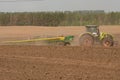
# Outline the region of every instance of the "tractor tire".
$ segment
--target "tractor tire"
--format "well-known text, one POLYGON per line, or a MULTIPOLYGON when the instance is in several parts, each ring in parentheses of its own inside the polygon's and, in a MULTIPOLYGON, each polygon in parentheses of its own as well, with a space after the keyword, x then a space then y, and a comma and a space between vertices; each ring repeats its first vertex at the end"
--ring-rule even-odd
POLYGON ((112 38, 108 37, 104 38, 102 41, 102 45, 105 47, 112 47, 114 44, 114 42, 112 38))
POLYGON ((80 45, 83 46, 89 46, 87 47, 93 46, 94 42, 94 38, 91 34, 85 33, 87 34, 84 34, 80 37, 79 42, 80 45))

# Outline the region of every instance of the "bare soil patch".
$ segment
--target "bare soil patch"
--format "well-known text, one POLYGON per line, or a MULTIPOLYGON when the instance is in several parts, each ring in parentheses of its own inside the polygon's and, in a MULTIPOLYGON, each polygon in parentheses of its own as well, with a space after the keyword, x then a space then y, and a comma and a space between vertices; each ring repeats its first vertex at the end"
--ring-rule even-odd
POLYGON ((104 48, 98 47, 90 48, 78 47, 72 46, 68 47, 50 46, 0 46, 0 80, 119 80, 120 78, 120 54, 120 49, 118 48, 104 48))

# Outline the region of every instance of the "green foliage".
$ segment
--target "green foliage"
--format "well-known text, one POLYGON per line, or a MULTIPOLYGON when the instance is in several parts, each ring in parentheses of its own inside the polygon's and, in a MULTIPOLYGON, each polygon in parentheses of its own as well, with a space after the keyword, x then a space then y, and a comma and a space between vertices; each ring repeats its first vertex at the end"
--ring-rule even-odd
POLYGON ((12 26, 16 25, 21 26, 30 26, 28 25, 35 26, 74 26, 87 25, 91 24, 102 25, 119 25, 120 23, 120 12, 116 12, 104 13, 82 13, 78 11, 79 12, 24 12, 20 13, 16 12, 17 13, 5 13, 1 12, 0 15, 0 25, 5 26, 10 26, 8 25, 12 26))

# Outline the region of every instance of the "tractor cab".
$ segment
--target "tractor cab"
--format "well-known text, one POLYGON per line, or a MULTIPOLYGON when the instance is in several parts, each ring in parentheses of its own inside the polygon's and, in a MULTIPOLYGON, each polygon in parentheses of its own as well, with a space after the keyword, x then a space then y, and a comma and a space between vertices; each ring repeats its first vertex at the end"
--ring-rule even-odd
POLYGON ((87 25, 86 27, 86 31, 90 33, 95 37, 99 37, 100 33, 99 30, 99 26, 95 25, 87 25))

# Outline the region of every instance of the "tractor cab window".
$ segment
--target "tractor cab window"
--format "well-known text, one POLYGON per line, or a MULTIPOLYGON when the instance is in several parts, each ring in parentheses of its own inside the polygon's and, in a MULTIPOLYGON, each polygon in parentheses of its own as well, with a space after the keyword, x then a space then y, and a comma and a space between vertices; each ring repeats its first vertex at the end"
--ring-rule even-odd
POLYGON ((86 26, 87 33, 88 32, 92 33, 95 37, 98 37, 99 35, 99 31, 98 27, 94 26, 96 27, 92 26, 86 26))
POLYGON ((98 33, 98 29, 96 28, 87 28, 87 32, 94 33, 98 33))

